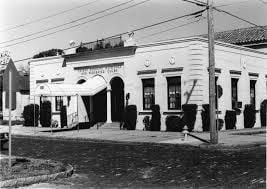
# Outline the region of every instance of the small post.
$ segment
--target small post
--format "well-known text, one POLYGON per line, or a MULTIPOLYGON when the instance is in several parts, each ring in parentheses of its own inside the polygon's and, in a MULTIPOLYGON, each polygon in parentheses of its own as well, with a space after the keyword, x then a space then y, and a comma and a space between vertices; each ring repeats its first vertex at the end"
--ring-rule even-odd
POLYGON ((9 71, 9 167, 10 169, 12 165, 11 164, 11 131, 12 133, 11 126, 11 116, 12 100, 12 73, 10 69, 9 71))
POLYGON ((189 132, 188 129, 189 128, 185 125, 183 128, 182 134, 183 132, 184 136, 184 141, 187 141, 187 137, 189 132))

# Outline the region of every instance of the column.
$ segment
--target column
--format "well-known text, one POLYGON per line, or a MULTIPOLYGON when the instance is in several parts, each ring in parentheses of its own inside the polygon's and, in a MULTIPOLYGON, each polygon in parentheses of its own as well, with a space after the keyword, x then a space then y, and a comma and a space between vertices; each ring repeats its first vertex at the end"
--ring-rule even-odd
POLYGON ((111 86, 109 85, 107 85, 107 119, 106 123, 112 123, 111 116, 111 86))

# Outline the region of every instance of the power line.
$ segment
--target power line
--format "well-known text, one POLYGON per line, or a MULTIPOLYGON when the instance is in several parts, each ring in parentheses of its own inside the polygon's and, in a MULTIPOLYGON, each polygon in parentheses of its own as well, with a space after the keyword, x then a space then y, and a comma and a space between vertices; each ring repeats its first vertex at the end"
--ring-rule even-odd
POLYGON ((254 23, 240 17, 228 12, 221 9, 215 8, 217 7, 213 7, 214 9, 215 10, 219 12, 222 12, 226 14, 236 18, 250 24, 263 29, 263 30, 267 30, 262 26, 260 26, 254 23))
MULTIPOLYGON (((104 39, 108 39, 123 35, 138 31, 149 28, 155 26, 165 23, 175 20, 186 17, 198 15, 206 10, 206 9, 198 11, 188 14, 184 15, 170 19, 156 23, 149 25, 145 26, 129 31, 118 34, 108 37, 107 37, 104 39)), ((33 58, 31 57, 27 58, 26 58, 14 61, 14 62, 18 62, 31 59, 33 58)), ((66 50, 71 49, 69 48, 66 48, 64 49, 61 50, 66 50)), ((71 47, 71 48, 75 48, 80 46, 78 45, 79 46, 71 47)), ((144 1, 142 2, 145 2, 150 1, 148 0, 144 1)), ((94 42, 93 40, 92 42, 94 42)))
MULTIPOLYGON (((267 30, 262 26, 260 26, 254 23, 240 17, 228 12, 213 6, 213 9, 217 11, 222 12, 238 19, 248 23, 255 26, 264 29, 262 30, 267 30)), ((195 5, 203 7, 203 6, 207 7, 209 6, 205 3, 198 0, 181 0, 183 1, 195 4, 195 5)))
MULTIPOLYGON (((16 45, 22 43, 26 42, 43 37, 57 33, 68 29, 82 25, 99 19, 122 11, 133 7, 144 3, 149 1, 151 0, 147 0, 143 1, 119 10, 113 12, 96 18, 79 24, 66 28, 53 32, 43 35, 30 39, 15 43, 1 47, 2 48, 16 45)), ((135 32, 141 30, 158 25, 175 20, 189 16, 193 16, 201 13, 205 11, 206 9, 199 11, 185 15, 174 18, 157 23, 147 26, 133 30, 131 32, 135 32)), ((119 35, 122 35, 129 33, 129 32, 125 32, 120 34, 119 35)), ((112 38, 118 36, 118 35, 116 35, 114 36, 108 38, 112 38)))
POLYGON ((263 0, 258 0, 261 2, 266 5, 267 5, 267 2, 263 0))
POLYGON ((23 36, 11 39, 12 40, 9 40, 1 42, 0 43, 1 44, 7 43, 21 39, 23 39, 29 37, 49 31, 69 24, 75 23, 81 20, 97 15, 113 9, 124 5, 133 1, 135 0, 129 0, 131 1, 127 1, 114 6, 103 10, 89 15, 84 17, 82 17, 78 19, 68 22, 52 27, 33 33, 23 36))
POLYGON ((193 24, 205 19, 206 18, 202 18, 191 22, 189 22, 185 24, 180 25, 164 30, 154 33, 138 38, 137 40, 139 40, 150 37, 161 34, 167 32, 171 31, 172 30, 173 30, 186 26, 193 24))
POLYGON ((5 29, 1 29, 0 32, 3 32, 15 29, 29 25, 34 23, 39 22, 46 19, 60 15, 74 10, 79 8, 87 6, 94 3, 98 1, 99 0, 95 0, 95 1, 90 2, 77 6, 73 8, 69 9, 53 14, 49 15, 45 17, 40 18, 27 22, 25 22, 25 23, 12 26, 5 29))

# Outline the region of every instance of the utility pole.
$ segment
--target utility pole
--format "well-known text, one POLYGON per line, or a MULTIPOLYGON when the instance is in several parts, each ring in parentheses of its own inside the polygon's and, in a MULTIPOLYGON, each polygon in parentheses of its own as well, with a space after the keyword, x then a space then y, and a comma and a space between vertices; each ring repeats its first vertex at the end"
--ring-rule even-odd
POLYGON ((215 99, 215 64, 214 45, 214 33, 213 14, 213 0, 207 0, 208 4, 207 10, 208 32, 208 39, 209 59, 209 102, 210 122, 210 140, 212 144, 217 144, 218 142, 218 132, 216 126, 216 118, 215 99))

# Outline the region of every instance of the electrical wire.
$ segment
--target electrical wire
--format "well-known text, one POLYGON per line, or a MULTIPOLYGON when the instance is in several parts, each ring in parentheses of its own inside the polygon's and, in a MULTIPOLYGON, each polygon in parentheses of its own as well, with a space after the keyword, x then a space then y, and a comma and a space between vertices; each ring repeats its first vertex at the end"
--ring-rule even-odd
POLYGON ((54 29, 59 28, 66 25, 75 23, 81 20, 97 15, 113 9, 124 5, 129 3, 135 0, 129 0, 131 1, 127 1, 123 3, 121 3, 112 7, 108 8, 98 12, 88 15, 84 17, 82 17, 78 19, 68 22, 52 27, 33 33, 23 36, 11 39, 12 40, 8 40, 6 41, 0 42, 0 44, 8 43, 14 41, 22 39, 29 37, 46 32, 54 29))
MULTIPOLYGON (((220 6, 215 7, 214 5, 213 8, 213 9, 217 11, 222 12, 238 19, 250 24, 263 29, 263 30, 267 30, 264 28, 266 27, 260 26, 254 23, 240 17, 228 12, 218 8, 220 6)), ((204 6, 208 8, 208 4, 205 3, 198 0, 181 0, 183 1, 195 4, 195 5, 203 7, 204 6)), ((225 5, 220 5, 223 6, 227 6, 225 5)))
POLYGON ((68 12, 72 11, 76 9, 90 5, 98 1, 99 0, 94 0, 96 1, 88 2, 86 3, 72 8, 70 9, 65 10, 54 14, 49 15, 45 17, 40 18, 27 22, 25 22, 25 23, 12 26, 9 27, 5 29, 1 29, 0 32, 3 32, 15 29, 29 25, 34 23, 39 22, 43 20, 47 20, 46 19, 54 17, 68 12))
MULTIPOLYGON (((106 39, 109 39, 119 36, 131 33, 145 29, 165 23, 175 20, 186 17, 198 15, 206 10, 206 9, 198 11, 188 14, 184 15, 170 19, 156 23, 149 25, 145 26, 129 31, 118 34, 108 37, 104 38, 106 39)), ((26 58, 14 61, 14 62, 18 62, 31 59, 33 58, 31 57, 27 58, 26 58)), ((80 46, 79 45, 74 47, 62 49, 63 50, 67 50, 72 48, 76 48, 80 46)), ((94 42, 93 40, 92 42, 94 42)))
POLYGON ((142 39, 151 37, 157 35, 167 32, 180 28, 186 26, 196 23, 205 19, 206 18, 200 18, 200 19, 190 22, 189 22, 185 24, 180 25, 164 30, 157 32, 144 36, 141 37, 137 39, 137 41, 142 39))
POLYGON ((213 9, 219 12, 222 12, 233 17, 243 21, 250 24, 263 29, 264 30, 266 30, 266 28, 262 26, 260 26, 254 23, 240 17, 228 12, 221 9, 219 9, 215 7, 213 7, 213 9))
MULTIPOLYGON (((96 18, 79 24, 66 28, 50 33, 43 35, 30 39, 19 42, 12 44, 1 47, 0 48, 2 48, 16 45, 22 43, 26 42, 43 37, 54 34, 54 33, 58 33, 58 32, 62 31, 75 27, 85 24, 89 22, 95 21, 96 20, 122 11, 133 7, 144 3, 149 1, 151 0, 147 0, 143 1, 119 10, 113 12, 96 18)), ((126 32, 116 35, 107 38, 114 38, 114 37, 130 33, 145 29, 168 22, 182 18, 189 16, 193 16, 201 13, 205 11, 207 9, 203 9, 203 10, 192 13, 177 17, 167 20, 157 23, 147 26, 142 27, 131 31, 126 32)))
POLYGON ((139 3, 134 4, 125 8, 115 11, 111 13, 106 14, 90 20, 65 28, 52 32, 36 37, 22 41, 11 44, 4 46, 0 47, 1 48, 9 47, 12 46, 23 43, 37 39, 44 37, 61 32, 62 31, 63 31, 80 26, 94 21, 100 19, 117 13, 128 9, 144 3, 149 1, 151 0, 146 0, 144 1, 143 1, 139 3))

